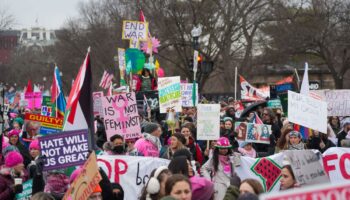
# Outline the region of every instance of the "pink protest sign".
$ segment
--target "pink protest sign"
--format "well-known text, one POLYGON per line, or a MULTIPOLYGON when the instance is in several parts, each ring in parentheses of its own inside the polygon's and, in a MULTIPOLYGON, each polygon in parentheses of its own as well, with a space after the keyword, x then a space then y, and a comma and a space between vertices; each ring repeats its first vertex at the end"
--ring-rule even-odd
POLYGON ((107 135, 107 140, 111 137, 116 134, 123 135, 124 139, 139 138, 141 135, 141 130, 137 105, 135 94, 134 92, 130 93, 124 93, 113 96, 100 97, 102 100, 103 113, 104 119, 104 123, 107 135))
POLYGON ((27 92, 29 93, 25 93, 25 100, 28 102, 27 107, 27 108, 32 109, 41 109, 42 99, 42 93, 40 92, 27 92))

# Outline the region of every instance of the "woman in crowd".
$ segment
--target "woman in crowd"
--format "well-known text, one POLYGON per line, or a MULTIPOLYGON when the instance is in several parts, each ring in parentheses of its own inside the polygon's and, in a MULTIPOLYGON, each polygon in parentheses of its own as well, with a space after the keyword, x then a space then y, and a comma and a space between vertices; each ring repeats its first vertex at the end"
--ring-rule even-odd
POLYGON ((181 128, 181 134, 183 134, 186 140, 186 145, 184 145, 188 148, 192 155, 194 160, 201 164, 203 163, 203 157, 201 149, 199 145, 197 144, 193 135, 193 130, 194 130, 192 125, 194 124, 190 123, 185 123, 181 128))
POLYGON ((335 134, 338 134, 341 130, 340 121, 338 117, 336 116, 331 116, 333 117, 329 117, 328 120, 328 125, 329 123, 331 127, 335 134))
POLYGON ((149 122, 144 127, 144 131, 143 138, 138 139, 135 144, 135 148, 143 155, 147 157, 159 157, 159 153, 161 149, 161 143, 159 138, 162 133, 162 131, 160 125, 155 123, 149 122))
POLYGON ((169 195, 177 199, 178 200, 191 200, 192 198, 192 191, 191 184, 189 180, 186 176, 180 174, 176 174, 168 178, 165 185, 165 191, 166 195, 169 195))
POLYGON ((308 143, 307 145, 309 149, 316 149, 320 151, 321 153, 325 152, 328 148, 333 147, 335 147, 335 143, 334 145, 333 142, 328 139, 328 137, 329 133, 325 134, 317 132, 319 131, 313 130, 313 132, 312 137, 309 138, 308 143))
POLYGON ((17 148, 23 157, 24 159, 24 163, 25 167, 29 164, 31 160, 30 157, 28 149, 23 145, 19 139, 20 130, 12 129, 8 134, 9 140, 9 144, 10 144, 17 147, 17 148))
POLYGON ((45 186, 45 182, 44 182, 42 170, 43 170, 44 162, 39 156, 40 156, 40 148, 38 139, 37 139, 33 141, 32 141, 29 147, 30 151, 31 158, 32 160, 30 164, 28 165, 27 170, 29 173, 29 178, 32 178, 33 180, 32 194, 43 191, 45 186))
POLYGON ((301 137, 301 133, 296 131, 292 131, 289 133, 289 137, 288 150, 302 150, 306 149, 301 137))
POLYGON ((167 180, 171 175, 171 173, 166 166, 162 166, 152 171, 151 175, 150 173, 150 178, 145 186, 142 191, 142 196, 141 194, 140 200, 156 200, 160 199, 165 196, 165 184, 167 180))
POLYGON ((288 149, 289 135, 290 132, 293 131, 293 127, 288 123, 286 123, 282 128, 282 133, 280 138, 278 139, 277 144, 275 148, 275 154, 276 154, 284 150, 286 150, 288 149))
POLYGON ((215 199, 223 199, 225 195, 228 185, 229 187, 230 180, 234 175, 233 163, 231 162, 230 157, 232 154, 231 145, 229 141, 226 137, 221 137, 217 142, 216 147, 214 151, 213 156, 209 158, 209 160, 202 166, 201 171, 202 175, 209 180, 211 180, 214 184, 215 195, 215 199), (212 177, 211 175, 212 172, 212 177))
POLYGON ((177 150, 185 148, 186 140, 184 136, 182 134, 178 133, 174 133, 170 138, 170 143, 168 146, 164 146, 161 151, 161 158, 170 159, 172 159, 173 155, 177 150))
POLYGON ((148 91, 155 90, 157 86, 157 82, 156 80, 151 73, 149 69, 145 68, 143 68, 143 69, 140 76, 139 75, 136 81, 136 91, 148 91))
POLYGON ((260 182, 254 179, 246 179, 242 181, 239 189, 240 193, 241 194, 248 193, 252 193, 256 195, 258 195, 264 192, 264 190, 260 182))
POLYGON ((296 187, 296 180, 294 174, 290 165, 286 165, 282 168, 281 172, 281 176, 280 183, 281 183, 280 190, 286 190, 291 189, 295 187, 296 187))
POLYGON ((224 128, 225 129, 221 130, 221 137, 225 137, 228 138, 230 142, 233 147, 233 149, 237 149, 239 146, 238 142, 237 141, 235 136, 234 129, 233 118, 229 117, 226 117, 222 120, 224 120, 224 128))
POLYGON ((135 142, 138 140, 136 139, 126 139, 125 142, 127 146, 126 153, 126 155, 133 156, 143 156, 135 147, 135 142))

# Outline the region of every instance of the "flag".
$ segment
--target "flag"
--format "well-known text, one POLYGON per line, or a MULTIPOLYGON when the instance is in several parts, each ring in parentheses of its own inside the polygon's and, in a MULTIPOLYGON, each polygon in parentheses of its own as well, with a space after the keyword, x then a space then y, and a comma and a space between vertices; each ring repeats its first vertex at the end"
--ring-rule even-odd
POLYGON ((92 88, 92 75, 90 63, 90 51, 89 49, 84 61, 80 68, 77 76, 76 77, 69 95, 67 103, 64 124, 63 130, 66 131, 70 130, 89 129, 89 137, 90 139, 89 142, 91 148, 94 144, 94 140, 93 136, 94 132, 94 118, 93 111, 92 88))
POLYGON ((309 139, 309 138, 312 134, 312 129, 296 124, 293 125, 294 130, 300 132, 303 139, 305 140, 309 139))
POLYGON ((31 80, 28 80, 27 86, 24 91, 24 93, 32 93, 33 91, 31 80))
POLYGON ((244 79, 244 77, 240 75, 241 94, 241 99, 244 100, 257 101, 261 100, 265 100, 269 95, 264 91, 260 89, 254 87, 244 79))
POLYGON ((308 70, 308 64, 306 61, 305 65, 305 69, 303 78, 300 91, 300 94, 304 95, 309 96, 309 85, 308 70))
POLYGON ((291 75, 287 77, 280 80, 276 82, 276 85, 281 85, 281 84, 294 82, 294 75, 291 75))
MULTIPOLYGON (((147 22, 143 12, 140 8, 140 12, 139 21, 143 22, 147 22)), ((152 37, 148 28, 148 38, 151 39, 152 37)))
POLYGON ((104 72, 101 79, 99 86, 103 88, 104 89, 105 89, 109 88, 112 82, 113 76, 114 78, 113 74, 111 74, 106 71, 104 71, 104 72))
POLYGON ((250 122, 250 123, 259 124, 265 124, 263 122, 256 112, 254 112, 254 115, 250 122))
POLYGON ((55 115, 56 118, 64 118, 64 115, 66 106, 66 102, 62 88, 62 84, 59 70, 57 66, 56 66, 54 71, 53 82, 51 88, 51 102, 52 102, 56 112, 55 115))

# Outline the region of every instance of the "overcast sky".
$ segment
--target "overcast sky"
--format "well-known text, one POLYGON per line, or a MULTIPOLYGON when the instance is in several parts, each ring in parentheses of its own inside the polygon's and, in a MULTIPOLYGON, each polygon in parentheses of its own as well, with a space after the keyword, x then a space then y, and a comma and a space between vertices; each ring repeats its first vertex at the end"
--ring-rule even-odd
POLYGON ((35 22, 38 18, 38 26, 44 27, 52 29, 56 29, 60 28, 69 17, 74 17, 78 15, 78 11, 77 7, 79 2, 85 0, 0 0, 0 7, 4 8, 15 17, 16 23, 14 27, 19 29, 24 28, 31 27, 37 24, 35 22))

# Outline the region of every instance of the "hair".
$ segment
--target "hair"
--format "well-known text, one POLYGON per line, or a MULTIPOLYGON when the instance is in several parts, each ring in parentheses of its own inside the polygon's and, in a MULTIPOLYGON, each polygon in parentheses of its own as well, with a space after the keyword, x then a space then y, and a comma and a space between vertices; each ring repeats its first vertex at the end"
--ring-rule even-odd
POLYGON ((170 195, 171 192, 173 188, 176 183, 184 181, 185 182, 187 182, 191 190, 192 190, 192 188, 191 184, 189 180, 186 176, 179 174, 175 174, 168 178, 167 182, 166 180, 165 189, 165 193, 166 195, 170 195))
POLYGON ((148 72, 151 79, 152 77, 153 79, 153 76, 150 70, 146 68, 143 68, 141 74, 143 76, 145 76, 145 73, 148 72))
POLYGON ((185 156, 179 156, 177 157, 173 157, 173 158, 170 162, 168 166, 168 168, 171 172, 173 174, 181 174, 187 177, 189 177, 188 165, 187 161, 187 157, 185 156))
POLYGON ((180 133, 175 133, 170 136, 172 136, 176 137, 178 141, 182 144, 182 146, 186 145, 186 140, 184 136, 180 133))
POLYGON ((183 156, 185 156, 187 160, 192 161, 193 159, 192 160, 192 155, 190 151, 186 148, 181 148, 183 149, 179 149, 174 152, 173 157, 173 158, 183 156))
POLYGON ((185 123, 181 126, 181 130, 180 130, 181 132, 183 128, 185 128, 189 129, 190 132, 192 137, 195 138, 196 129, 194 124, 190 122, 186 123, 185 123))
POLYGON ((291 165, 286 165, 281 168, 283 169, 287 169, 292 176, 292 177, 294 181, 296 180, 292 169, 291 165))
MULTIPOLYGON (((170 170, 166 169, 165 169, 156 177, 160 184, 164 179, 166 174, 170 174, 171 172, 170 170)), ((148 194, 147 189, 147 185, 148 187, 149 181, 151 179, 149 179, 147 183, 148 184, 145 184, 142 190, 142 191, 141 195, 140 200, 146 200, 148 194)), ((155 194, 150 194, 150 198, 153 200, 157 200, 161 198, 159 195, 161 193, 159 192, 155 194)), ((153 177, 154 177, 155 171, 156 173, 157 168, 153 170, 150 175, 150 178, 153 177)))
POLYGON ((333 128, 333 124, 331 123, 333 118, 337 118, 338 121, 337 126, 340 127, 341 127, 339 117, 335 116, 332 116, 328 118, 328 122, 333 128))
POLYGON ((249 178, 244 180, 241 183, 241 184, 246 183, 250 185, 253 189, 255 194, 258 195, 264 192, 264 190, 262 186, 259 181, 258 181, 254 179, 249 178))
POLYGON ((122 136, 118 134, 116 134, 111 137, 110 138, 111 143, 112 142, 117 139, 122 139, 120 140, 124 141, 122 136))
POLYGON ((271 109, 267 107, 263 108, 263 111, 267 110, 265 111, 267 111, 271 121, 270 120, 271 123, 275 122, 275 118, 276 116, 272 109, 271 109))
POLYGON ((39 192, 37 193, 31 197, 31 200, 55 200, 55 199, 51 194, 43 192, 39 192))
POLYGON ((284 149, 287 143, 286 136, 292 131, 294 130, 288 126, 290 126, 290 124, 285 124, 282 128, 282 133, 280 137, 277 142, 277 145, 276 146, 282 150, 284 149))
MULTIPOLYGON (((219 148, 215 148, 213 152, 213 163, 214 171, 216 172, 218 171, 219 159, 219 148)), ((232 153, 232 149, 228 148, 228 153, 225 155, 231 155, 232 153)))

